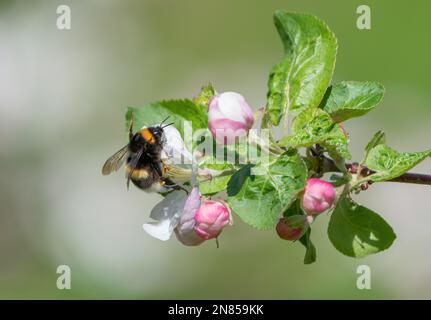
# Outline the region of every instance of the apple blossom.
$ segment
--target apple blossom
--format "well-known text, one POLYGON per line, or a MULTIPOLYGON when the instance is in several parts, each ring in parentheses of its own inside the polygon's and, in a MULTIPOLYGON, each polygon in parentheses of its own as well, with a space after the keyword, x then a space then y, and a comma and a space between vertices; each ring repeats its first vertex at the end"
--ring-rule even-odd
POLYGON ((181 217, 177 226, 174 230, 177 238, 182 244, 189 246, 194 246, 199 245, 206 240, 202 238, 195 232, 194 228, 196 224, 195 218, 195 214, 201 204, 201 196, 197 187, 194 187, 190 193, 185 203, 181 217))
POLYGON ((187 198, 186 193, 182 191, 174 191, 170 193, 160 202, 152 209, 150 216, 154 221, 143 224, 143 228, 147 233, 156 238, 160 240, 165 241, 169 240, 173 231, 178 224, 180 220, 187 198))

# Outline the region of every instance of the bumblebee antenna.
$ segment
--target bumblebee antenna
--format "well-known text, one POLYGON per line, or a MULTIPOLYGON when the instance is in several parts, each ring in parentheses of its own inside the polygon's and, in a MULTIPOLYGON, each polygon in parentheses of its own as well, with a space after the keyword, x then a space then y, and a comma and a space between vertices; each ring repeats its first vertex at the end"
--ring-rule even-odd
POLYGON ((160 124, 161 128, 162 126, 170 117, 171 116, 167 116, 160 124))
POLYGON ((174 122, 167 124, 163 126, 162 125, 162 129, 163 129, 174 124, 174 122))

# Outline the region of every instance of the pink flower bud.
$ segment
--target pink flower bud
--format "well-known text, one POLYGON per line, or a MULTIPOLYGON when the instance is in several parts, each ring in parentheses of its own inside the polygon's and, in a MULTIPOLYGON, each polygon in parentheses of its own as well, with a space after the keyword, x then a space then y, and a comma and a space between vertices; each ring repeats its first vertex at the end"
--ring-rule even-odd
POLYGON ((220 234, 222 230, 231 220, 230 216, 230 212, 228 208, 221 202, 208 200, 201 205, 194 216, 196 223, 194 228, 196 232, 201 238, 206 240, 210 239, 215 238, 220 234))
POLYGON ((234 144, 236 137, 242 137, 246 135, 249 130, 253 125, 254 119, 252 110, 242 95, 234 92, 226 92, 215 96, 210 100, 208 108, 208 127, 215 139, 222 144, 234 144))
POLYGON ((276 231, 280 238, 287 240, 294 241, 300 239, 305 233, 308 229, 313 220, 312 216, 299 215, 296 215, 285 218, 280 218, 280 219, 276 227, 276 231))
POLYGON ((183 244, 187 246, 195 246, 199 245, 205 241, 205 239, 201 238, 194 230, 196 223, 195 219, 194 219, 196 211, 198 210, 201 204, 201 196, 197 187, 194 187, 190 193, 184 205, 184 207, 179 223, 175 229, 175 233, 178 240, 183 244))
POLYGON ((332 184, 323 180, 315 178, 310 178, 307 182, 303 195, 302 200, 302 207, 304 211, 308 214, 313 215, 319 214, 330 208, 334 202, 336 196, 336 192, 332 184))

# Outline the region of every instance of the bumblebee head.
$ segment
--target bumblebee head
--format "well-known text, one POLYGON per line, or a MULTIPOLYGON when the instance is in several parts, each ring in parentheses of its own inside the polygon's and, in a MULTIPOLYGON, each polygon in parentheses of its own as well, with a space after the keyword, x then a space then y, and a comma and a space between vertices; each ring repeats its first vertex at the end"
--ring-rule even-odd
POLYGON ((153 144, 163 145, 166 141, 166 139, 164 129, 174 124, 173 122, 171 123, 165 124, 166 120, 168 120, 169 116, 163 120, 160 124, 161 125, 152 126, 147 128, 146 127, 147 131, 143 132, 142 135, 147 142, 153 144), (147 136, 147 138, 144 137, 147 136))
POLYGON ((146 143, 153 145, 159 144, 163 144, 165 139, 164 135, 164 131, 162 127, 158 126, 153 126, 155 127, 146 127, 141 129, 136 136, 136 138, 135 142, 146 143))
POLYGON ((131 136, 130 140, 130 144, 131 144, 137 147, 148 144, 161 147, 165 144, 166 140, 164 129, 165 128, 174 124, 175 123, 163 124, 169 118, 165 118, 160 125, 151 126, 147 127, 144 127, 136 133, 131 136))
POLYGON ((151 129, 154 139, 155 137, 156 142, 160 142, 163 141, 164 137, 164 130, 161 126, 157 126, 155 127, 151 127, 151 129))

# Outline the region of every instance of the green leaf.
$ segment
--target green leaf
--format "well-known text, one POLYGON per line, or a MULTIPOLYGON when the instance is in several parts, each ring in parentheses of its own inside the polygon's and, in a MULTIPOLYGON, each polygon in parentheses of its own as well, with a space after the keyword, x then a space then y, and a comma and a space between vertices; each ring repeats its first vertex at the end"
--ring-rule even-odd
POLYGON ((381 130, 377 132, 370 141, 365 148, 366 154, 368 154, 371 150, 372 149, 378 145, 383 144, 386 142, 386 139, 384 131, 381 130))
POLYGON ((304 264, 311 264, 315 262, 317 258, 316 248, 315 247, 311 240, 311 226, 304 235, 299 240, 305 247, 306 248, 306 252, 304 258, 304 264))
POLYGON ((377 82, 344 81, 333 85, 328 89, 324 99, 322 102, 321 107, 324 111, 328 112, 336 122, 342 122, 351 118, 362 116, 372 110, 381 100, 384 94, 384 86, 377 82))
POLYGON ((412 168, 431 155, 431 150, 420 152, 404 152, 400 153, 396 151, 384 144, 379 144, 369 151, 365 161, 366 166, 370 169, 377 172, 367 177, 367 178, 375 182, 379 182, 393 179, 400 176, 412 168))
POLYGON ((241 188, 235 195, 228 197, 228 202, 232 210, 239 215, 242 220, 255 228, 264 230, 274 228, 280 216, 293 202, 305 186, 307 175, 307 169, 301 157, 296 150, 290 150, 275 159, 271 159, 270 163, 260 163, 253 167, 252 174, 259 172, 259 175, 255 175, 245 176, 245 181, 242 183, 241 188))
POLYGON ((278 125, 283 115, 287 119, 286 115, 290 112, 296 114, 305 109, 319 106, 333 75, 337 48, 337 40, 326 24, 314 16, 297 13, 290 13, 279 9, 274 15, 274 22, 283 43, 285 52, 284 58, 272 68, 269 78, 266 110, 273 125, 278 125))
POLYGON ((373 136, 373 137, 366 146, 365 148, 365 152, 364 159, 362 162, 362 164, 363 164, 368 156, 368 155, 371 150, 372 149, 378 145, 383 144, 386 142, 386 139, 384 131, 380 130, 373 136))
MULTIPOLYGON (((202 157, 198 160, 198 165, 200 169, 209 169, 212 173, 213 177, 209 180, 204 181, 200 182, 199 186, 200 192, 204 195, 213 195, 222 191, 226 190, 229 180, 230 180, 235 169, 235 165, 224 159, 218 160, 214 156, 209 150, 205 150, 206 155, 202 157)), ((223 152, 223 150, 218 150, 218 152, 223 152)))
POLYGON ((348 147, 348 140, 339 124, 333 122, 329 114, 320 109, 307 109, 297 116, 292 123, 292 128, 293 134, 285 137, 280 140, 279 145, 282 147, 290 147, 295 148, 312 146, 316 144, 320 144, 328 149, 329 152, 342 158, 350 159, 351 157, 348 147))
POLYGON ((341 187, 342 186, 349 182, 349 177, 346 177, 344 174, 340 173, 334 173, 329 176, 327 181, 331 183, 334 187, 335 188, 341 187))
POLYGON ((243 185, 246 180, 251 174, 251 170, 254 165, 250 164, 244 166, 240 169, 234 174, 232 176, 230 180, 227 185, 227 192, 228 196, 232 197, 239 193, 243 185))
POLYGON ((228 183, 231 178, 232 175, 225 175, 223 176, 218 176, 214 177, 210 180, 199 184, 199 189, 202 195, 212 195, 223 191, 227 189, 228 183))
POLYGON ((264 152, 260 147, 247 140, 242 140, 238 143, 226 145, 217 144, 208 128, 197 138, 197 148, 194 150, 206 155, 199 159, 199 168, 207 168, 217 170, 223 170, 229 167, 240 166, 246 163, 257 163, 264 152))
POLYGON ((383 218, 373 211, 354 202, 347 197, 342 197, 338 202, 331 216, 328 228, 328 235, 330 240, 336 249, 347 256, 359 258, 382 251, 390 247, 395 240, 396 236, 392 229, 383 218))
POLYGON ((200 106, 205 112, 207 111, 209 102, 214 95, 216 95, 216 92, 214 88, 210 82, 208 85, 206 85, 201 88, 201 92, 199 94, 193 101, 196 105, 200 106))
MULTIPOLYGON (((306 248, 306 252, 304 258, 304 264, 311 264, 315 262, 317 258, 316 248, 315 247, 312 242, 310 237, 311 235, 311 227, 309 227, 306 232, 299 240, 302 245, 306 248)), ((304 213, 300 205, 300 204, 299 200, 296 200, 285 212, 283 215, 286 217, 304 214, 304 213)))
POLYGON ((128 107, 126 111, 126 127, 128 130, 132 113, 134 118, 134 131, 138 131, 141 127, 153 125, 161 123, 165 118, 169 116, 169 121, 174 123, 174 125, 179 131, 184 138, 184 121, 190 121, 194 130, 207 127, 207 116, 204 110, 189 100, 170 100, 168 101, 163 101, 157 102, 141 107, 128 107))
MULTIPOLYGON (((214 154, 209 154, 208 150, 206 150, 207 154, 203 157, 199 158, 198 163, 199 168, 204 168, 213 170, 220 171, 228 169, 232 169, 234 168, 234 164, 229 163, 226 159, 220 159, 220 160, 215 157, 214 154)), ((222 155, 223 150, 219 151, 222 155)))

